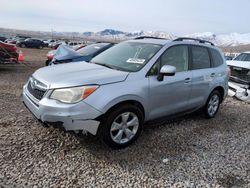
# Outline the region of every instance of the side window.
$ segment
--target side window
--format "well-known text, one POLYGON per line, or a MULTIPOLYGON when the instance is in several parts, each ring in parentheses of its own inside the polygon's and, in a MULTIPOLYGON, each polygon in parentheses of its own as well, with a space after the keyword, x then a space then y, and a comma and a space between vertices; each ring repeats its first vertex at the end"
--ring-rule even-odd
POLYGON ((157 75, 158 73, 160 62, 159 58, 156 63, 152 66, 148 74, 149 75, 157 75))
POLYGON ((188 47, 183 45, 177 45, 179 46, 175 46, 171 47, 164 52, 160 59, 161 63, 161 66, 166 65, 171 65, 176 67, 176 71, 178 72, 187 71, 188 69, 188 47))
POLYGON ((149 71, 149 75, 154 75, 158 74, 159 66, 160 64, 162 68, 163 65, 171 65, 175 67, 176 67, 176 72, 188 71, 188 46, 184 45, 178 45, 176 46, 171 47, 165 51, 149 71))
POLYGON ((224 60, 223 62, 223 59, 220 54, 217 50, 212 49, 209 51, 211 51, 213 66, 213 67, 217 67, 223 64, 224 60))
POLYGON ((210 68, 210 59, 208 51, 208 49, 204 47, 194 46, 192 46, 192 68, 193 70, 200 69, 210 68))

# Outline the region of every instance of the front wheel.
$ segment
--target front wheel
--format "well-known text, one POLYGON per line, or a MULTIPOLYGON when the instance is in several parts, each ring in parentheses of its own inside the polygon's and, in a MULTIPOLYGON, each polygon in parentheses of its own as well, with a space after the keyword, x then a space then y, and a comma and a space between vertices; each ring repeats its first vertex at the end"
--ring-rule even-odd
POLYGON ((143 120, 143 114, 139 107, 132 105, 128 104, 119 107, 113 110, 107 114, 106 115, 101 122, 100 126, 99 127, 98 134, 102 141, 109 146, 114 149, 120 149, 128 146, 134 142, 138 137, 140 134, 142 128, 143 120))
POLYGON ((211 118, 215 117, 215 116, 219 109, 221 100, 221 94, 216 90, 212 92, 209 97, 207 101, 206 105, 204 109, 205 114, 207 118, 211 118))

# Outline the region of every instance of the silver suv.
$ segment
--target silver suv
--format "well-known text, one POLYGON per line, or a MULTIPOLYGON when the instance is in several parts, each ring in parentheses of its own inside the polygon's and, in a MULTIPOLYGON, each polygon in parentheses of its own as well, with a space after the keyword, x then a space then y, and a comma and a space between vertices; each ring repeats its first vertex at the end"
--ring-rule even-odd
POLYGON ((66 131, 82 131, 97 135, 108 145, 113 148, 122 148, 127 146, 137 139, 142 129, 144 123, 151 120, 182 113, 189 113, 202 108, 207 117, 211 118, 215 116, 221 103, 227 94, 228 88, 228 70, 222 52, 210 42, 202 40, 186 38, 181 38, 171 41, 163 39, 147 37, 139 37, 139 38, 123 42, 111 48, 92 59, 90 63, 83 62, 58 65, 42 68, 36 71, 30 78, 23 90, 23 102, 32 113, 42 122, 47 125, 55 125, 63 127, 66 131))

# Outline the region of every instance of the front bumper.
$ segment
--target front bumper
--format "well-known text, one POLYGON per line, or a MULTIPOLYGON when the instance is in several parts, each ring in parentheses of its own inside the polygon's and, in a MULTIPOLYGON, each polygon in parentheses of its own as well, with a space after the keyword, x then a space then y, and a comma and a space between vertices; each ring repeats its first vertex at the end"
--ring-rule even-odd
POLYGON ((229 96, 238 98, 238 99, 243 101, 248 102, 250 103, 250 89, 248 85, 241 84, 234 82, 230 81, 229 83, 229 87, 228 94, 229 96))
POLYGON ((100 122, 94 119, 103 114, 101 112, 89 105, 83 101, 75 104, 65 104, 58 101, 52 100, 48 98, 51 92, 49 91, 46 93, 42 100, 38 101, 33 95, 31 95, 27 89, 26 84, 24 87, 22 99, 25 105, 33 114, 37 119, 44 123, 49 124, 60 122, 66 131, 72 131, 83 130, 89 132, 94 135, 96 135, 100 122))

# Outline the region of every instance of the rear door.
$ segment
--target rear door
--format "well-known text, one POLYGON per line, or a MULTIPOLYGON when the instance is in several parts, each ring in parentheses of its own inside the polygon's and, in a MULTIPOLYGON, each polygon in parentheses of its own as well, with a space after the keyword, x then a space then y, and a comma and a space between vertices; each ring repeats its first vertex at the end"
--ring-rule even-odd
POLYGON ((187 110, 189 108, 188 103, 191 90, 191 81, 192 73, 188 69, 188 63, 189 59, 188 52, 188 46, 184 45, 177 45, 169 48, 163 53, 156 63, 151 69, 149 73, 149 81, 150 111, 149 118, 153 119, 164 116, 187 110), (171 65, 176 67, 177 71, 174 76, 165 76, 163 81, 158 81, 157 76, 160 69, 163 65, 171 65))
POLYGON ((30 47, 35 47, 36 41, 35 39, 31 39, 30 42, 30 47))
POLYGON ((192 71, 192 90, 190 98, 190 107, 198 107, 205 104, 206 101, 209 94, 212 81, 215 76, 215 72, 214 71, 211 67, 212 67, 211 62, 211 58, 210 53, 207 47, 191 45, 190 47, 191 61, 190 68, 192 71))
POLYGON ((25 45, 28 47, 32 47, 31 42, 32 44, 32 39, 28 39, 27 41, 26 39, 25 45))

